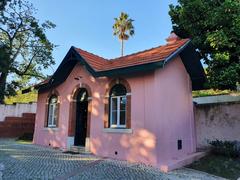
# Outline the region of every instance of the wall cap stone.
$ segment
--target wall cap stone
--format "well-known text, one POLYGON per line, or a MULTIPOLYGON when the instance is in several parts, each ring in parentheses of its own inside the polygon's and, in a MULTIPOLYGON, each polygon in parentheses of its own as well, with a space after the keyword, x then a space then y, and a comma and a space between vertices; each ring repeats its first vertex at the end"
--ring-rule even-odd
POLYGON ((240 102, 240 96, 238 95, 216 95, 218 96, 213 96, 199 97, 193 98, 193 102, 197 104, 197 105, 204 104, 210 104, 221 103, 236 102, 240 102))

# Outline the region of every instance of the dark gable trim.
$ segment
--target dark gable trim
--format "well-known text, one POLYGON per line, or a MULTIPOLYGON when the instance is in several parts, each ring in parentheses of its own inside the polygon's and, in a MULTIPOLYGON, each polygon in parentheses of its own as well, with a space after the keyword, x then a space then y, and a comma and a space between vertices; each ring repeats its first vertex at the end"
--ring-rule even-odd
POLYGON ((73 48, 73 52, 72 52, 75 56, 76 54, 76 58, 80 63, 80 64, 84 65, 89 72, 95 77, 97 77, 97 72, 88 64, 84 58, 82 58, 82 57, 75 49, 75 47, 70 47, 73 48))
POLYGON ((201 90, 205 88, 204 85, 206 81, 206 76, 202 65, 200 59, 201 61, 201 57, 200 55, 195 49, 192 43, 190 43, 189 46, 188 46, 179 54, 186 69, 191 79, 192 83, 192 90, 201 90))
POLYGON ((204 89, 204 83, 206 82, 206 78, 204 70, 200 60, 201 60, 200 54, 198 53, 193 45, 190 40, 172 54, 164 61, 164 65, 172 60, 179 55, 180 56, 185 67, 191 79, 192 83, 192 90, 199 90, 204 89))
POLYGON ((102 76, 111 77, 115 77, 123 75, 128 75, 135 74, 140 72, 144 72, 151 71, 158 68, 163 68, 165 64, 169 62, 179 55, 182 59, 184 65, 192 80, 193 84, 193 90, 202 89, 206 78, 205 77, 204 71, 200 61, 200 57, 194 48, 190 40, 182 46, 180 48, 170 55, 163 61, 151 63, 140 65, 132 66, 121 68, 104 71, 95 71, 79 53, 74 49, 76 48, 72 46, 54 74, 51 78, 47 84, 40 85, 38 88, 40 93, 48 90, 59 85, 65 81, 71 72, 75 65, 79 62, 95 77, 104 77, 102 76))
POLYGON ((38 86, 37 89, 39 89, 39 92, 44 92, 50 89, 59 85, 67 79, 68 75, 69 75, 76 64, 77 62, 77 60, 74 54, 73 55, 74 47, 71 47, 70 49, 57 69, 53 75, 49 80, 48 83, 44 84, 38 86))
POLYGON ((192 42, 190 40, 188 41, 182 46, 174 52, 167 57, 164 61, 164 65, 165 64, 177 57, 187 46, 190 46, 188 45, 192 42))

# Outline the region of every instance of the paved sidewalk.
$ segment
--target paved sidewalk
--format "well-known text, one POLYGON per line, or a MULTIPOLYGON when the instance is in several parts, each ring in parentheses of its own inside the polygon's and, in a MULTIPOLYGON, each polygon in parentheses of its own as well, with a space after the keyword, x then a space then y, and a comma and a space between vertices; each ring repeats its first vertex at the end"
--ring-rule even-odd
POLYGON ((2 164, 0 164, 0 180, 2 180, 3 173, 2 172, 4 169, 4 165, 2 164))
POLYGON ((158 169, 138 163, 128 163, 124 161, 120 161, 108 159, 102 159, 92 155, 74 155, 62 153, 61 151, 34 145, 29 145, 19 144, 12 140, 0 140, 0 180, 2 172, 2 179, 13 180, 17 179, 21 180, 26 179, 30 180, 41 179, 56 179, 60 180, 71 179, 71 180, 84 179, 98 180, 102 179, 106 180, 110 179, 117 180, 140 179, 160 179, 181 180, 185 179, 194 180, 201 180, 209 179, 207 180, 223 179, 201 172, 188 169, 180 169, 166 174, 159 171, 158 169))

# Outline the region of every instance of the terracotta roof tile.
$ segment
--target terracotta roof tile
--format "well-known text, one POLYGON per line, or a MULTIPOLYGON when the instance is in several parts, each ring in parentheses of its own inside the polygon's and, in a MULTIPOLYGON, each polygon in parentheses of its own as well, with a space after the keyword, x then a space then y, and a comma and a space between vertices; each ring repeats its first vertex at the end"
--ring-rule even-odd
POLYGON ((86 61, 95 71, 104 71, 133 66, 146 64, 165 60, 165 59, 190 40, 188 39, 181 39, 183 40, 178 40, 172 44, 168 44, 161 46, 142 51, 132 54, 117 58, 113 59, 109 59, 109 60, 104 58, 88 52, 78 48, 75 48, 76 50, 86 61))
POLYGON ((108 60, 105 59, 101 57, 96 55, 83 50, 79 48, 75 48, 80 55, 81 55, 93 69, 97 71, 101 71, 104 66, 104 65, 108 63, 108 60))

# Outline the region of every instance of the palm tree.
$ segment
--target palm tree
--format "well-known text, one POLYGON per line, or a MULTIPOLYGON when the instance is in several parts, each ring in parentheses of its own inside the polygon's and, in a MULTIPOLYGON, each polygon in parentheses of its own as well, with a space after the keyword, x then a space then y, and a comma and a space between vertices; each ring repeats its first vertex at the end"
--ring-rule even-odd
POLYGON ((118 18, 114 18, 115 22, 113 26, 113 34, 114 36, 118 36, 118 38, 121 42, 121 54, 123 57, 124 41, 124 40, 128 40, 130 36, 133 36, 134 34, 134 27, 132 23, 135 20, 129 19, 129 17, 127 13, 121 12, 120 17, 118 18))

